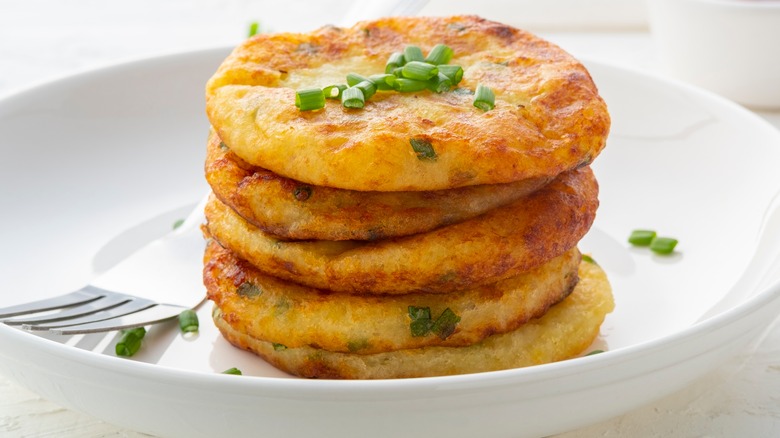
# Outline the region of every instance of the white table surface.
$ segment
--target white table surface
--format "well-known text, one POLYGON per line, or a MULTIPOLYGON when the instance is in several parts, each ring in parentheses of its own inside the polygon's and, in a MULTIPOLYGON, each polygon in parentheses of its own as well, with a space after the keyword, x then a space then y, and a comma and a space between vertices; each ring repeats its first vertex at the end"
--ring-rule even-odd
MULTIPOLYGON (((206 47, 234 45, 244 37, 249 21, 259 20, 278 29, 305 30, 318 20, 335 22, 340 13, 333 2, 311 2, 286 0, 283 6, 268 2, 244 0, 185 0, 119 2, 88 0, 65 2, 50 0, 0 1, 0 96, 56 77, 123 60, 206 47), (295 18, 287 11, 307 11, 303 17, 295 18)), ((619 437, 780 437, 780 325, 775 324, 754 351, 743 352, 711 374, 703 377, 672 396, 617 418, 559 436, 565 438, 619 437)), ((60 407, 0 376, 0 437, 141 437, 146 435, 118 428, 86 415, 60 407)), ((651 36, 632 22, 629 30, 539 31, 543 35, 574 54, 649 71, 658 71, 651 36)), ((780 112, 757 112, 761 116, 780 129, 780 112)), ((431 2, 422 13, 440 14, 448 9, 439 2, 431 2)), ((476 5, 464 7, 490 18, 491 11, 476 5)), ((514 24, 520 20, 513 10, 506 20, 514 24)))

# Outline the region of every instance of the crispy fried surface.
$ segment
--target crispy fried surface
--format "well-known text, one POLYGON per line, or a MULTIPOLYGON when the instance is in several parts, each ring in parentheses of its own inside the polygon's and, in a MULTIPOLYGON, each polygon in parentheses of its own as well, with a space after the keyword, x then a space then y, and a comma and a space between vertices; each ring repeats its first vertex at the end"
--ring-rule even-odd
POLYGON ((460 222, 516 200, 536 190, 548 182, 549 178, 541 177, 504 184, 484 185, 445 190, 418 192, 363 192, 310 185, 279 176, 269 171, 246 164, 221 145, 219 137, 212 132, 209 139, 206 167, 206 177, 216 196, 250 223, 269 234, 291 239, 340 240, 369 240, 408 235, 429 231, 442 226, 460 222))
POLYGON ((542 317, 531 321, 508 333, 493 335, 478 343, 464 347, 449 347, 435 346, 365 355, 333 352, 310 347, 288 348, 274 347, 273 343, 259 340, 238 331, 225 320, 221 311, 215 306, 214 321, 226 339, 237 347, 254 352, 278 368, 302 377, 340 379, 376 379, 422 377, 483 372, 536 365, 568 359, 582 353, 594 340, 605 317, 615 307, 606 274, 595 264, 582 261, 579 272, 580 281, 570 296, 554 306, 542 317))
POLYGON ((221 309, 223 318, 236 330, 254 338, 295 348, 307 346, 338 352, 368 354, 433 345, 462 346, 473 344, 493 334, 511 331, 533 318, 540 316, 552 305, 565 298, 576 285, 580 254, 573 249, 535 269, 499 282, 452 294, 412 294, 381 297, 374 295, 363 296, 313 289, 265 275, 213 241, 206 247, 204 279, 209 298, 221 309), (448 308, 461 318, 453 333, 443 339, 432 332, 422 336, 413 336, 410 326, 409 306, 429 308, 434 319, 448 308))
POLYGON ((598 203, 597 197, 598 187, 589 166, 565 174, 529 196, 466 221, 421 234, 371 242, 343 241, 281 241, 252 226, 225 205, 213 198, 206 207, 207 228, 210 235, 228 249, 270 275, 318 288, 354 293, 378 293, 395 294, 416 291, 443 293, 460 290, 514 276, 562 254, 576 245, 592 224, 598 203))
POLYGON ((610 123, 607 109, 586 69, 563 50, 526 32, 472 16, 442 18, 399 17, 359 23, 347 30, 328 26, 308 34, 260 34, 241 44, 223 63, 207 85, 207 111, 209 119, 227 145, 245 161, 291 179, 315 185, 365 191, 407 191, 436 190, 473 185, 503 183, 541 176, 553 176, 592 161, 604 146, 610 123), (418 45, 426 52, 437 43, 448 44, 456 53, 451 63, 463 66, 465 74, 459 87, 473 91, 480 82, 492 88, 496 95, 496 108, 485 113, 472 106, 473 95, 451 92, 437 94, 426 91, 415 93, 378 92, 362 110, 343 109, 338 101, 328 100, 325 110, 301 112, 294 105, 296 89, 318 87, 345 82, 345 75, 351 72, 367 75, 382 73, 388 56, 410 44, 418 45), (436 152, 436 160, 420 160, 409 144, 412 138, 428 140, 436 152))

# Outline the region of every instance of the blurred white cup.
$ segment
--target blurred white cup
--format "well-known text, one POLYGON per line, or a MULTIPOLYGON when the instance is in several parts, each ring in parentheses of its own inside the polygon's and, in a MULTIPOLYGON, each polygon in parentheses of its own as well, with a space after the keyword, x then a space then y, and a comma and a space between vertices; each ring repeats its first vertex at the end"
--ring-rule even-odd
POLYGON ((757 109, 780 109, 780 0, 648 0, 649 22, 660 60, 665 71, 675 77, 710 90, 746 106, 757 109))

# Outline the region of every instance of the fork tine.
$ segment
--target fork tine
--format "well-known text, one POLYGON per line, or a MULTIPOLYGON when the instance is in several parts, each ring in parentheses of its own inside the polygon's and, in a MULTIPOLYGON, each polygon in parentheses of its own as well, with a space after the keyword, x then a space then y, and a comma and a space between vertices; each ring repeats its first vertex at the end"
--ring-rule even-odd
POLYGON ((140 311, 155 305, 153 301, 138 298, 132 299, 125 297, 125 301, 117 305, 109 307, 100 311, 92 312, 80 316, 76 315, 72 318, 52 320, 33 321, 22 324, 22 329, 36 331, 53 329, 54 328, 65 327, 96 322, 114 318, 140 311))
POLYGON ((165 304, 159 304, 134 313, 107 320, 90 323, 50 329, 52 333, 63 335, 67 335, 82 334, 124 329, 137 327, 156 323, 171 319, 179 315, 187 307, 181 306, 176 306, 165 304))
POLYGON ((85 289, 47 299, 40 300, 3 308, 0 308, 0 321, 6 318, 33 313, 69 307, 90 302, 100 298, 102 296, 90 293, 86 287, 85 289))
POLYGON ((71 307, 61 312, 39 316, 28 317, 24 316, 5 320, 3 322, 9 325, 17 325, 43 323, 45 322, 66 320, 91 314, 119 306, 131 300, 131 297, 114 293, 110 293, 96 299, 85 304, 71 307))

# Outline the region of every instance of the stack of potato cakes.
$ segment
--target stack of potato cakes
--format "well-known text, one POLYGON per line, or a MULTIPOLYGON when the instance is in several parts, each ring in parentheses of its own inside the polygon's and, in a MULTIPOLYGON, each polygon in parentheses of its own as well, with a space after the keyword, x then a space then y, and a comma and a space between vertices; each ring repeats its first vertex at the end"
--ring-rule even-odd
POLYGON ((207 112, 213 128, 209 136, 206 175, 214 193, 206 208, 204 278, 209 298, 215 302, 213 319, 226 340, 295 375, 321 378, 390 378, 431 376, 498 370, 556 361, 576 356, 591 344, 613 303, 608 281, 597 264, 582 261, 576 245, 593 223, 598 203, 598 185, 588 165, 604 147, 609 128, 609 114, 586 69, 564 51, 526 32, 470 15, 444 18, 392 18, 360 23, 349 29, 326 27, 312 33, 258 35, 242 44, 225 60, 207 86, 207 112), (329 100, 321 110, 302 111, 295 106, 296 90, 342 83, 346 75, 384 72, 387 57, 411 44, 426 50, 443 43, 454 50, 453 62, 463 67, 463 79, 452 91, 378 92, 360 109, 344 108, 338 100, 329 100), (495 107, 486 111, 472 105, 476 84, 488 85, 495 93, 495 107))

